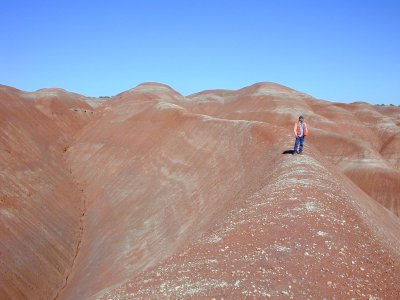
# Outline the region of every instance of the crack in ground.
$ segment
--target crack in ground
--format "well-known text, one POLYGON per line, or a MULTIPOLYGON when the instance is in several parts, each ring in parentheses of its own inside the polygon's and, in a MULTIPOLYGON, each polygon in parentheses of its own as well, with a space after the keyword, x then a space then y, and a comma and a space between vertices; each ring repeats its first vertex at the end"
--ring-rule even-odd
POLYGON ((77 244, 75 249, 75 253, 71 264, 64 281, 63 285, 58 291, 53 300, 56 300, 62 293, 65 289, 68 284, 68 281, 76 263, 77 258, 80 251, 81 246, 83 238, 84 230, 84 220, 86 212, 86 197, 84 193, 84 189, 80 188, 79 187, 79 183, 78 183, 73 175, 72 170, 68 170, 71 175, 74 183, 76 187, 77 186, 82 194, 82 200, 83 200, 79 221, 79 235, 77 244))

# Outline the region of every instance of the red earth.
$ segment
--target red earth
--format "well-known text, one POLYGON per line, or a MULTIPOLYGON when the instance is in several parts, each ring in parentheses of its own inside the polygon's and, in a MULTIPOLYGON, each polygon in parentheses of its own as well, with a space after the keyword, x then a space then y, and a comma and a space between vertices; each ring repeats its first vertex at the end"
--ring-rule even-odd
POLYGON ((211 90, 184 97, 165 84, 145 83, 107 100, 86 97, 59 89, 45 89, 30 93, 0 85, 0 265, 0 299, 252 299, 279 298, 286 299, 400 299, 400 107, 375 106, 365 103, 344 104, 328 102, 274 83, 260 83, 238 90, 211 90), (300 114, 304 116, 309 128, 304 155, 290 155, 294 140, 293 125, 300 114))

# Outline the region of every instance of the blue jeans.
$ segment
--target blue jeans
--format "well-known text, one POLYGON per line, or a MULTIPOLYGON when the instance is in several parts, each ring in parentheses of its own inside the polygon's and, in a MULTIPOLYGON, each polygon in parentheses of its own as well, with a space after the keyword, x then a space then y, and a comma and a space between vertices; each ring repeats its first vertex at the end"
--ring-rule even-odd
POLYGON ((294 153, 302 153, 303 149, 304 140, 304 136, 300 137, 296 137, 296 138, 294 146, 294 153), (296 149, 299 148, 298 150, 296 149))

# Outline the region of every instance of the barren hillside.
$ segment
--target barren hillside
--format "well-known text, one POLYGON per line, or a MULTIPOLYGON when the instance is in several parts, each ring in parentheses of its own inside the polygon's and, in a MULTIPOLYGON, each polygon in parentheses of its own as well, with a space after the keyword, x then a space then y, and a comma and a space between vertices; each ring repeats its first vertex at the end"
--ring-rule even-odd
POLYGON ((400 116, 400 107, 378 107, 363 103, 343 104, 328 102, 277 84, 260 83, 238 90, 211 90, 184 97, 166 85, 147 82, 93 106, 93 99, 58 89, 50 89, 29 93, 0 85, 0 205, 0 299, 203 299, 324 298, 395 299, 400 297, 400 116), (304 156, 287 154, 293 145, 293 124, 301 113, 311 130, 306 140, 304 156))

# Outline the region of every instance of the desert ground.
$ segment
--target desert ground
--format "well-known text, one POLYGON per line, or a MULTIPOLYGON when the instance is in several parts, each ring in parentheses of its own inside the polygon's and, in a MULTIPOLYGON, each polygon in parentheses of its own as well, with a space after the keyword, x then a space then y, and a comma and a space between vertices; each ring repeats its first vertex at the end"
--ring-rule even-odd
POLYGON ((44 89, 28 93, 0 84, 0 299, 275 299, 400 299, 400 106, 377 106, 362 102, 347 104, 326 101, 275 83, 262 82, 237 90, 207 90, 185 97, 167 85, 156 83, 144 83, 110 98, 91 98, 60 89, 44 89), (293 126, 299 115, 303 115, 309 129, 303 155, 291 155, 294 139, 293 126))

